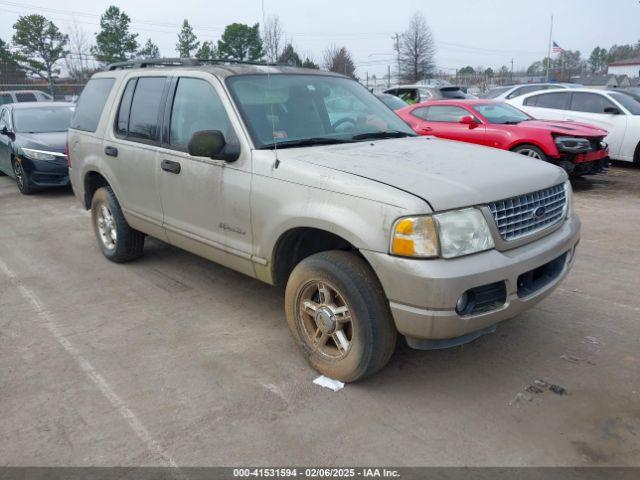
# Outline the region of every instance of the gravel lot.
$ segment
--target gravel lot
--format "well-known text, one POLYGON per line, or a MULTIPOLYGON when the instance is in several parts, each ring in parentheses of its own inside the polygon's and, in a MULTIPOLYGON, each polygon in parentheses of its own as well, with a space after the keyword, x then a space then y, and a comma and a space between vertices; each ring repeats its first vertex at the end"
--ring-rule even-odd
POLYGON ((423 352, 400 346, 387 369, 373 378, 335 393, 312 384, 317 374, 306 365, 294 346, 283 315, 283 292, 156 241, 148 241, 143 260, 123 266, 110 263, 100 254, 85 212, 69 191, 52 191, 29 197, 20 195, 11 179, 0 177, 0 407, 0 465, 300 465, 640 465, 640 169, 618 165, 606 175, 575 182, 575 207, 584 222, 576 267, 558 291, 533 310, 499 326, 497 332, 465 346, 443 351, 423 352), (525 392, 537 379, 562 386, 567 394, 525 392))

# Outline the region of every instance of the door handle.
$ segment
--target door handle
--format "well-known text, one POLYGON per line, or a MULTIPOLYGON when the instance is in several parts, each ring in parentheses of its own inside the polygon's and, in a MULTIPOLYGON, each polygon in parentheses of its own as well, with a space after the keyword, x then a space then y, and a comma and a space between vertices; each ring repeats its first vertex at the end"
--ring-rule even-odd
POLYGON ((426 126, 422 126, 421 128, 420 126, 420 131, 423 132, 429 132, 433 130, 431 127, 426 126))
POLYGON ((173 161, 168 160, 164 160, 161 162, 161 166, 162 170, 171 173, 175 174, 179 174, 181 171, 181 167, 180 163, 173 161))
POLYGON ((104 149, 104 151, 105 155, 109 156, 116 157, 118 156, 118 152, 117 148, 110 146, 106 146, 104 149))

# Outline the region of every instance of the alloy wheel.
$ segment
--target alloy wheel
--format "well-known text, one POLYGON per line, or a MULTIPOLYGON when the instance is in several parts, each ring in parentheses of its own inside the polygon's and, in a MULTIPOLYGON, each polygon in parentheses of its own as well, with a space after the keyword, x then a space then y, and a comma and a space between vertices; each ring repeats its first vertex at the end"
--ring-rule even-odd
POLYGON ((96 218, 97 228, 101 241, 105 247, 109 250, 115 249, 117 241, 117 233, 115 220, 111 211, 107 205, 103 203, 98 208, 96 218))
POLYGON ((21 191, 24 189, 24 172, 20 162, 16 160, 14 163, 14 173, 18 186, 21 191))
POLYGON ((526 148, 523 149, 519 150, 518 151, 519 154, 527 156, 531 158, 538 159, 540 160, 541 158, 540 154, 534 150, 526 148))
POLYGON ((347 356, 351 347, 353 336, 353 320, 343 296, 336 287, 324 281, 313 281, 303 287, 298 298, 298 322, 301 327, 303 340, 311 350, 333 360, 340 360, 347 356))

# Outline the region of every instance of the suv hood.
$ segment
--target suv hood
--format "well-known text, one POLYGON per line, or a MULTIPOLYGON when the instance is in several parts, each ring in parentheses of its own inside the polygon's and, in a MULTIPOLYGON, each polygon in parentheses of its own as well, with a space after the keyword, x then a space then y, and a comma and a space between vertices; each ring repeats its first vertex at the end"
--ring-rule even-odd
POLYGON ((557 134, 581 137, 603 137, 609 134, 607 131, 589 124, 570 121, 533 120, 529 120, 516 125, 512 125, 512 127, 532 129, 539 131, 542 130, 557 134))
POLYGON ((505 151, 458 142, 437 139, 433 137, 410 137, 406 138, 278 150, 278 156, 282 161, 295 160, 312 164, 370 179, 410 193, 428 202, 434 211, 439 211, 483 204, 542 189, 561 183, 567 178, 565 171, 550 164, 505 151))

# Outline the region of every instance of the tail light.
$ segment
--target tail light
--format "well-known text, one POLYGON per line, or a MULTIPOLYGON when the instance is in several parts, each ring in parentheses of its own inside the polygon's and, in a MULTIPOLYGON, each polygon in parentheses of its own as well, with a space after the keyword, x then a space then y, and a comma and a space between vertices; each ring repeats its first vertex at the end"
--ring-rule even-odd
POLYGON ((71 161, 70 157, 69 144, 67 140, 65 150, 67 163, 69 168, 71 168, 71 161))

